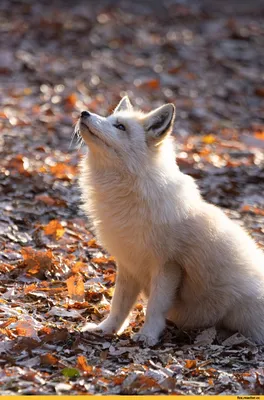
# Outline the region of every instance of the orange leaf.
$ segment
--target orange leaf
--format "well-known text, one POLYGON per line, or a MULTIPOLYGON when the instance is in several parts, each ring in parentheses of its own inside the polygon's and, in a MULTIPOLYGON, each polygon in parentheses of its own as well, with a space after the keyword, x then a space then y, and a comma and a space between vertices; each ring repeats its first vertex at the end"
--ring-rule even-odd
POLYGON ((79 273, 80 272, 85 268, 86 268, 86 264, 82 262, 79 261, 75 263, 71 270, 72 273, 75 274, 79 273))
POLYGON ((100 265, 104 264, 108 264, 112 263, 111 264, 115 262, 114 256, 113 258, 112 256, 108 257, 103 256, 101 257, 96 257, 92 258, 92 260, 91 261, 100 265))
POLYGON ((52 174, 56 176, 56 178, 63 180, 71 180, 77 173, 77 168, 71 165, 67 165, 63 163, 58 163, 55 165, 50 167, 50 170, 52 174))
POLYGON ((24 293, 27 294, 37 289, 36 283, 35 285, 34 283, 28 286, 24 289, 24 293))
POLYGON ((85 295, 84 287, 84 283, 80 274, 76 274, 67 279, 66 284, 67 282, 67 286, 69 297, 74 301, 79 302, 83 302, 84 300, 84 293, 85 295))
POLYGON ((63 235, 65 231, 65 229, 62 225, 58 220, 52 220, 44 227, 44 231, 46 235, 50 235, 54 237, 56 240, 60 239, 63 235))
POLYGON ((31 337, 36 337, 37 335, 37 333, 33 326, 28 322, 26 321, 19 321, 17 324, 16 328, 16 332, 18 336, 31 337))
POLYGON ((125 379, 127 377, 124 375, 121 375, 113 377, 113 383, 116 385, 121 385, 125 379))
POLYGON ((77 368, 84 372, 85 372, 92 375, 93 373, 93 367, 87 364, 87 362, 86 358, 82 355, 81 355, 77 357, 77 368))
POLYGON ((12 323, 17 321, 17 318, 15 317, 10 317, 9 319, 1 324, 0 323, 0 328, 3 329, 10 325, 12 323))
POLYGON ((251 212, 258 215, 263 215, 264 217, 264 209, 261 209, 255 206, 248 205, 244 205, 240 210, 242 212, 251 212))
POLYGON ((115 283, 116 275, 115 273, 111 273, 113 274, 106 275, 104 276, 104 280, 110 283, 114 283, 113 284, 115 283))
POLYGON ((154 378, 142 375, 141 375, 137 377, 137 379, 132 383, 131 387, 136 388, 141 389, 141 390, 155 387, 159 387, 159 385, 158 383, 154 378))
POLYGON ((192 368, 196 368, 197 363, 196 360, 185 360, 185 368, 192 369, 192 368))
POLYGON ((260 131, 262 132, 258 132, 254 133, 255 138, 259 139, 260 140, 264 140, 264 131, 260 131))
POLYGON ((94 239, 92 239, 88 242, 88 246, 92 248, 98 248, 99 247, 96 241, 96 239, 92 238, 94 239))
POLYGON ((50 249, 44 252, 45 251, 36 251, 29 247, 21 249, 21 253, 24 259, 24 263, 23 263, 27 268, 27 273, 31 275, 36 275, 44 270, 47 270, 51 268, 52 264, 52 252, 50 249))
POLYGON ((76 103, 77 99, 77 97, 75 93, 72 93, 68 96, 67 96, 65 100, 66 104, 67 105, 71 107, 74 107, 76 103))

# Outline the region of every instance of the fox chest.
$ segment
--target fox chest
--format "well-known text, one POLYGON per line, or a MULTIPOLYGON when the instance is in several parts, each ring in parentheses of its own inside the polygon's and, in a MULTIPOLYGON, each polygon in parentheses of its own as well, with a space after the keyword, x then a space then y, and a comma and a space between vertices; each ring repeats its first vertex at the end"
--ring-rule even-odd
POLYGON ((146 259, 153 257, 154 244, 153 231, 148 211, 143 207, 139 207, 129 203, 126 207, 123 207, 119 204, 105 204, 101 207, 97 207, 96 214, 94 221, 97 236, 101 243, 107 251, 121 262, 128 264, 133 264, 142 262, 146 263, 146 259))

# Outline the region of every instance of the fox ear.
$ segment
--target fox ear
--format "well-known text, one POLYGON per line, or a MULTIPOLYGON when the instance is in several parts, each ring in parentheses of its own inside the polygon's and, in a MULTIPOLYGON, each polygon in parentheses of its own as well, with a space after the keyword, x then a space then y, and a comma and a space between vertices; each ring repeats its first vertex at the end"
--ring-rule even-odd
POLYGON ((116 108, 115 107, 114 113, 121 111, 132 111, 133 107, 128 97, 129 96, 124 96, 120 101, 116 108))
POLYGON ((171 131, 175 117, 176 112, 173 104, 169 103, 158 108, 148 114, 145 118, 144 123, 144 127, 146 132, 147 140, 150 143, 157 145, 162 142, 165 138, 171 131))

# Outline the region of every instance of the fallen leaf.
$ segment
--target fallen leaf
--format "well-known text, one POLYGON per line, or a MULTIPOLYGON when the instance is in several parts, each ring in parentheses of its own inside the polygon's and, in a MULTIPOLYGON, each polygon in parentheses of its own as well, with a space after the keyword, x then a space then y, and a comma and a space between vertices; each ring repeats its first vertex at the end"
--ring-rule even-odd
POLYGON ((46 204, 51 206, 57 203, 56 202, 52 197, 51 197, 47 195, 37 195, 36 197, 35 195, 35 200, 38 201, 40 201, 46 204))
POLYGON ((257 139, 262 140, 264 140, 264 131, 260 132, 258 132, 254 133, 254 135, 257 139))
POLYGON ((55 306, 51 308, 47 313, 48 316, 52 316, 67 317, 75 319, 75 318, 80 319, 82 319, 82 317, 80 313, 75 310, 67 310, 63 308, 55 306))
POLYGON ((93 373, 93 367, 87 364, 87 362, 86 358, 82 355, 81 355, 77 357, 77 368, 82 371, 86 373, 87 374, 92 375, 93 373))
POLYGON ((23 257, 24 260, 23 265, 27 267, 27 273, 31 275, 43 276, 43 272, 50 269, 51 268, 53 259, 52 260, 53 255, 51 250, 49 249, 46 251, 36 251, 29 247, 21 249, 21 253, 23 257))
POLYGON ((216 330, 214 326, 203 331, 198 335, 197 336, 195 340, 195 344, 198 346, 204 346, 211 345, 213 342, 216 336, 216 330))
POLYGON ((58 220, 52 220, 43 228, 46 235, 50 235, 54 237, 57 241, 58 240, 64 235, 65 229, 62 225, 58 220))
POLYGON ((240 210, 242 212, 250 212, 257 215, 263 215, 264 217, 264 209, 261 209, 255 206, 247 205, 243 205, 240 210))
POLYGON ((197 364, 197 361, 195 360, 185 360, 185 368, 191 369, 196 368, 197 364))
POLYGON ((16 332, 18 336, 31 337, 35 339, 38 338, 37 332, 36 331, 32 325, 29 322, 25 321, 19 321, 16 325, 16 332))
POLYGON ((42 365, 56 365, 58 363, 59 359, 57 357, 50 353, 45 353, 47 354, 40 355, 40 360, 42 365))
POLYGON ((83 302, 85 299, 85 295, 84 284, 81 274, 75 274, 68 278, 66 282, 68 291, 68 294, 72 301, 81 302, 83 302))
POLYGON ((208 144, 210 144, 215 143, 216 139, 214 135, 207 135, 202 137, 202 142, 208 144))
POLYGON ((78 370, 74 368, 63 368, 61 372, 64 376, 68 378, 72 378, 79 377, 80 375, 80 374, 79 370, 78 370))
POLYGON ((73 166, 64 164, 65 163, 58 163, 55 165, 50 167, 50 170, 52 174, 56 176, 56 178, 63 180, 72 180, 77 173, 77 168, 73 166))

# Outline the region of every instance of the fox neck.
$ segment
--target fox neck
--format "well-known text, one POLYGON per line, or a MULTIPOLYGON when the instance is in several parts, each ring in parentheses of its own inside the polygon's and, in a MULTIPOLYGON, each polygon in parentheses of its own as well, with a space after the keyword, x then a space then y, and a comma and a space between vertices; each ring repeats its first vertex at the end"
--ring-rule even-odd
POLYGON ((163 145, 158 151, 154 151, 143 157, 135 158, 129 160, 129 154, 125 162, 120 158, 113 159, 105 157, 99 157, 89 151, 82 165, 86 172, 89 184, 93 186, 94 190, 99 190, 100 186, 105 191, 108 186, 114 186, 113 190, 117 190, 120 191, 120 186, 124 186, 134 192, 149 184, 153 187, 157 186, 160 189, 164 190, 169 181, 177 181, 177 177, 183 176, 182 175, 175 160, 176 156, 172 147, 163 145))
POLYGON ((167 158, 158 156, 147 161, 145 165, 137 166, 137 170, 133 172, 128 171, 125 167, 121 168, 118 164, 107 169, 95 162, 94 158, 89 155, 84 159, 82 164, 81 185, 83 192, 83 198, 86 204, 84 208, 87 214, 95 221, 104 221, 105 214, 114 218, 118 215, 122 215, 127 220, 129 216, 133 219, 135 215, 138 215, 144 211, 144 218, 157 219, 157 213, 163 219, 162 223, 170 223, 172 209, 178 218, 183 218, 189 213, 190 208, 194 208, 200 196, 193 179, 181 173, 177 165, 173 156, 167 154, 167 158))

